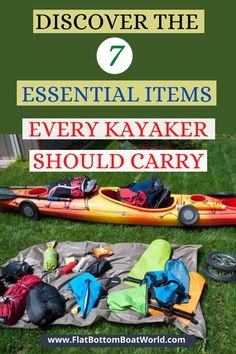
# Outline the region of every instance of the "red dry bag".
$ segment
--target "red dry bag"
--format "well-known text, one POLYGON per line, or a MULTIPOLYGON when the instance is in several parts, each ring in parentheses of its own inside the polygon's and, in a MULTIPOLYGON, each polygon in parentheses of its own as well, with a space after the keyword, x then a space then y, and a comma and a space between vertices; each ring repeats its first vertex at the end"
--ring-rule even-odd
POLYGON ((146 193, 142 191, 138 192, 133 192, 131 189, 127 188, 121 188, 118 192, 118 200, 119 200, 124 203, 140 207, 148 208, 148 202, 147 195, 146 193))

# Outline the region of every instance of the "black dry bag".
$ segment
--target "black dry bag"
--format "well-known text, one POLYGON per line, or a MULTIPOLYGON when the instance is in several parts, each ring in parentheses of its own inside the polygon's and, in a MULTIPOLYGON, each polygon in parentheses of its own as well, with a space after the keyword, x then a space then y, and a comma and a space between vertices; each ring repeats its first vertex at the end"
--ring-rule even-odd
POLYGON ((36 325, 41 326, 46 326, 53 322, 64 314, 64 309, 65 301, 56 288, 46 283, 42 282, 32 289, 29 294, 26 301, 26 309, 29 319, 29 321, 36 325))

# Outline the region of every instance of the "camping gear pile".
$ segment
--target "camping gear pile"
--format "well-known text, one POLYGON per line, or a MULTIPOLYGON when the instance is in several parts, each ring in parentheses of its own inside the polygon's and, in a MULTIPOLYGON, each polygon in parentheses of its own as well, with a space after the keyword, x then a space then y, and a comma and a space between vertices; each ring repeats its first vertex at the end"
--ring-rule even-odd
POLYGON ((206 260, 205 269, 205 275, 209 278, 215 281, 219 282, 223 282, 227 283, 232 281, 236 281, 236 256, 235 256, 231 254, 220 252, 213 252, 209 254, 208 255, 206 260))
POLYGON ((46 326, 53 324, 68 324, 81 327, 87 326, 102 317, 109 321, 115 322, 136 324, 141 323, 164 322, 172 323, 186 333, 193 334, 201 338, 205 338, 205 325, 200 306, 200 299, 205 281, 196 271, 197 265, 197 251, 200 246, 171 246, 167 241, 159 239, 154 241, 148 246, 143 244, 125 243, 110 245, 92 242, 65 242, 56 244, 55 242, 34 246, 21 252, 17 257, 1 268, 0 321, 2 325, 20 328, 34 328, 46 326))

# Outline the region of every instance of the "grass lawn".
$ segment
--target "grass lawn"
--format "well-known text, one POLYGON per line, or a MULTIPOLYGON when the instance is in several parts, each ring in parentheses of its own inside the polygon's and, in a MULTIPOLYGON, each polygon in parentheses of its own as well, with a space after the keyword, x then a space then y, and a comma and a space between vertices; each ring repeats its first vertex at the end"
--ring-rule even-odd
MULTIPOLYGON (((46 242, 53 239, 61 240, 82 241, 87 240, 111 242, 136 242, 149 243, 157 238, 163 238, 175 244, 201 244, 202 248, 199 252, 198 271, 202 273, 206 255, 210 252, 216 250, 230 252, 236 254, 236 227, 197 228, 193 229, 175 228, 166 228, 83 223, 57 219, 44 218, 37 222, 29 221, 18 215, 2 213, 0 217, 1 232, 0 241, 0 265, 15 256, 21 250, 36 244, 46 242)), ((164 173, 160 174, 165 184, 175 193, 205 193, 213 191, 229 191, 236 192, 236 137, 220 136, 216 141, 203 143, 203 148, 208 148, 208 173, 164 173)), ((236 328, 234 324, 235 316, 236 283, 224 284, 208 280, 202 299, 202 307, 207 327, 207 337, 205 341, 197 340, 196 345, 192 353, 235 353, 236 333, 236 328)), ((91 327, 82 329, 73 327, 53 327, 50 334, 181 334, 180 331, 171 326, 157 324, 141 326, 127 326, 100 321, 91 327)), ((28 330, 0 329, 0 353, 33 353, 50 352, 64 353, 65 349, 41 349, 39 341, 40 330, 28 330)), ((18 162, 4 170, 0 170, 0 185, 4 186, 22 184, 34 185, 46 184, 55 179, 64 177, 66 174, 38 173, 28 173, 28 162, 18 162)), ((89 175, 95 177, 101 185, 123 185, 136 179, 141 180, 149 174, 115 173, 94 173, 89 175)), ((131 348, 122 350, 122 352, 133 353, 154 353, 152 348, 131 348)), ((86 348, 86 352, 99 352, 103 353, 120 352, 121 349, 102 348, 92 349, 86 348)), ((182 350, 163 348, 154 350, 163 353, 184 352, 188 353, 189 349, 182 350)), ((84 352, 84 349, 70 348, 65 350, 70 353, 84 352)))

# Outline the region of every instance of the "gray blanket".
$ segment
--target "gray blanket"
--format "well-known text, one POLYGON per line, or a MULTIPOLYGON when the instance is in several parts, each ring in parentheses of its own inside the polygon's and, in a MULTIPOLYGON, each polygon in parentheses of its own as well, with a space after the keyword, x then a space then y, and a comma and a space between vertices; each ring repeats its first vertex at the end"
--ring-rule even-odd
MULTIPOLYGON (((191 324, 186 328, 179 318, 170 318, 166 316, 150 316, 146 317, 134 311, 130 310, 117 313, 110 312, 106 303, 106 299, 101 300, 96 308, 94 308, 86 319, 82 319, 79 314, 73 316, 70 311, 77 303, 72 293, 66 289, 67 283, 79 273, 70 273, 64 276, 60 276, 58 269, 49 273, 45 273, 43 267, 43 253, 46 248, 46 244, 40 244, 22 251, 13 260, 24 260, 30 264, 34 270, 34 274, 42 278, 43 281, 48 282, 57 288, 66 299, 66 314, 54 322, 55 325, 72 325, 80 327, 88 326, 94 322, 102 318, 112 322, 116 322, 124 324, 141 324, 159 322, 171 323, 187 334, 192 334, 201 338, 205 337, 206 331, 204 318, 199 303, 196 313, 197 325, 191 324)), ((111 246, 114 254, 108 258, 113 268, 107 272, 104 277, 119 276, 123 280, 146 249, 148 245, 137 243, 117 243, 109 246, 111 246)), ((59 265, 64 265, 64 258, 73 256, 80 259, 84 254, 92 251, 96 247, 109 245, 105 243, 87 242, 69 242, 64 242, 58 243, 56 248, 59 255, 59 265)), ((197 250, 202 246, 198 245, 186 245, 182 246, 176 245, 172 245, 172 258, 175 259, 181 258, 185 263, 189 271, 197 271, 197 250)), ((16 325, 11 327, 32 329, 36 328, 28 319, 26 312, 21 319, 16 325)), ((114 291, 121 290, 127 286, 120 284, 109 291, 114 291)), ((99 279, 104 282, 104 278, 99 279)))

